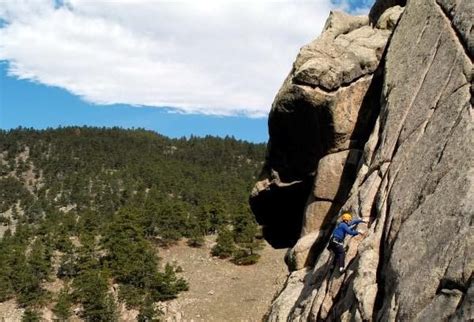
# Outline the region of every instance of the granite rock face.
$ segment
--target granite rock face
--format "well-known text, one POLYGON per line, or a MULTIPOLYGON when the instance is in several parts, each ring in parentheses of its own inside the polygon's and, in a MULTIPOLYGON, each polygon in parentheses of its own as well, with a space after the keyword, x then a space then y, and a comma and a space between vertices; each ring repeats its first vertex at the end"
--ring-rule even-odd
MULTIPOLYGON (((379 103, 379 107, 372 105, 376 120, 370 124, 370 135, 355 147, 335 144, 336 140, 319 144, 326 148, 314 164, 315 179, 307 197, 307 204, 302 222, 301 238, 289 253, 288 260, 294 270, 289 276, 286 286, 274 301, 267 317, 271 321, 437 321, 442 320, 465 321, 474 319, 472 278, 474 266, 474 231, 472 224, 474 208, 474 143, 472 97, 472 27, 474 2, 459 0, 410 0, 397 24, 388 22, 399 1, 377 1, 370 17, 379 16, 372 28, 394 26, 394 31, 378 68, 382 76, 371 82, 372 87, 380 86, 381 91, 366 92, 364 99, 379 103), (342 274, 331 271, 332 254, 326 249, 328 235, 341 208, 351 210, 356 216, 369 220, 371 225, 357 228, 368 233, 366 237, 347 238, 346 272, 342 274), (341 163, 346 170, 350 162, 343 156, 353 150, 361 151, 350 171, 340 173, 341 163), (330 202, 337 206, 329 207, 320 202, 330 202)), ((321 80, 314 80, 311 84, 322 84, 321 80)), ((301 127, 295 122, 294 127, 301 131, 301 127)), ((277 103, 286 99, 278 96, 277 103)), ((271 160, 266 163, 279 164, 271 160)), ((282 115, 280 124, 285 123, 282 115)))
MULTIPOLYGON (((351 150, 351 162, 356 164, 354 157, 363 146, 369 135, 378 113, 379 103, 376 95, 369 95, 381 91, 381 84, 378 80, 381 76, 379 65, 388 39, 402 10, 399 6, 391 9, 391 14, 381 17, 380 26, 374 28, 370 26, 368 17, 354 17, 338 12, 331 13, 321 36, 301 49, 290 73, 275 98, 269 118, 269 129, 270 137, 266 162, 260 180, 255 186, 250 199, 250 204, 259 223, 264 226, 265 237, 274 247, 288 247, 294 245, 301 234, 302 222, 310 217, 303 215, 315 200, 308 200, 308 195, 314 184, 314 178, 323 178, 325 173, 318 172, 318 164, 322 158, 328 154, 351 150)), ((340 170, 345 170, 345 160, 341 159, 340 170)), ((337 211, 337 206, 332 204, 330 213, 337 211)), ((335 181, 333 189, 338 189, 339 185, 335 181)), ((327 213, 315 215, 326 217, 327 213)), ((340 198, 343 193, 337 192, 340 198)), ((342 173, 334 175, 338 178, 342 173)))
POLYGON ((378 24, 377 23, 379 19, 380 19, 381 15, 387 12, 387 9, 397 6, 405 7, 407 0, 376 0, 369 13, 369 19, 372 25, 378 24))

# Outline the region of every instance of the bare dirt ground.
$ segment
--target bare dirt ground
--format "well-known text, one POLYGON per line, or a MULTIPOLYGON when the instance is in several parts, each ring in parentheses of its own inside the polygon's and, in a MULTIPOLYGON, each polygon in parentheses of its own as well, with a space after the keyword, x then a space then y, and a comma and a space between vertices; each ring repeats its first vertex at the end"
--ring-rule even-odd
POLYGON ((159 255, 162 259, 162 263, 174 261, 184 269, 181 275, 188 281, 190 290, 179 295, 178 299, 166 303, 164 308, 166 321, 261 321, 263 316, 267 311, 274 296, 282 287, 287 275, 287 269, 283 259, 286 250, 274 250, 268 245, 260 252, 262 256, 257 264, 249 266, 238 266, 226 260, 222 260, 211 256, 209 252, 215 242, 210 237, 202 248, 193 248, 186 246, 184 241, 167 249, 159 249, 159 255))

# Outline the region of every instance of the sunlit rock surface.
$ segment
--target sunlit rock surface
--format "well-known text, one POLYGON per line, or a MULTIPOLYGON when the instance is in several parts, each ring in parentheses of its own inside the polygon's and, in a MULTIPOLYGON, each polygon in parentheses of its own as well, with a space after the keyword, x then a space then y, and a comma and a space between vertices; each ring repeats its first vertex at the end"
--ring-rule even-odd
MULTIPOLYGON (((472 23, 474 16, 474 2, 463 0, 410 0, 402 10, 403 1, 376 1, 369 19, 332 14, 322 36, 302 49, 290 74, 276 97, 270 116, 270 143, 268 157, 262 180, 271 172, 279 174, 280 183, 302 180, 308 175, 314 178, 306 197, 293 197, 299 200, 306 199, 306 204, 279 216, 301 223, 300 238, 287 255, 287 262, 292 270, 283 290, 274 301, 267 317, 271 321, 414 321, 435 321, 442 320, 465 321, 474 319, 472 282, 474 238, 472 223, 474 211, 474 161, 472 93, 472 23), (332 255, 326 248, 328 236, 341 209, 351 210, 357 216, 369 220, 372 224, 358 228, 369 233, 366 237, 347 238, 346 272, 341 275, 330 271, 332 255), (367 37, 367 46, 359 45, 363 39, 367 37)), ((257 218, 266 218, 261 223, 271 228, 272 215, 265 215, 266 206, 274 200, 260 200, 260 192, 280 188, 276 185, 255 190, 250 202, 258 206, 257 218)))

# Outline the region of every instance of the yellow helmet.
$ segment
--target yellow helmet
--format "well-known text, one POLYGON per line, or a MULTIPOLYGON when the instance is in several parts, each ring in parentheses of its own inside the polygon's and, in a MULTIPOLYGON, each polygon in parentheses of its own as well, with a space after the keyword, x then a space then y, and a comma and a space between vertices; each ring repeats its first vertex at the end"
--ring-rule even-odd
POLYGON ((344 212, 342 216, 342 220, 345 221, 350 221, 352 220, 352 216, 351 213, 347 212, 344 212))

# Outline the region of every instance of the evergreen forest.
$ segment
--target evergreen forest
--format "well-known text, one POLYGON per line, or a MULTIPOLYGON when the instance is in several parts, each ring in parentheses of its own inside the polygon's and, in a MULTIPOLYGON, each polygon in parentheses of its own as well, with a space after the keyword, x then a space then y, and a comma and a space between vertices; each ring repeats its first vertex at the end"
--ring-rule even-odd
POLYGON ((154 303, 175 298, 179 293, 188 289, 189 285, 179 274, 180 266, 160 262, 159 249, 184 239, 190 247, 202 247, 207 236, 215 234, 217 242, 211 253, 221 258, 227 258, 239 265, 255 264, 258 260, 261 243, 259 231, 248 206, 248 195, 264 159, 266 145, 244 142, 231 137, 219 138, 210 136, 173 139, 142 129, 75 127, 39 130, 21 128, 0 132, 0 302, 14 299, 24 310, 23 321, 39 321, 42 307, 49 305, 58 321, 66 321, 77 308, 85 321, 113 321, 118 319, 117 307, 120 303, 139 311, 137 319, 141 321, 153 321, 160 315, 154 303), (61 285, 61 290, 53 292, 47 285, 53 283, 61 285))

